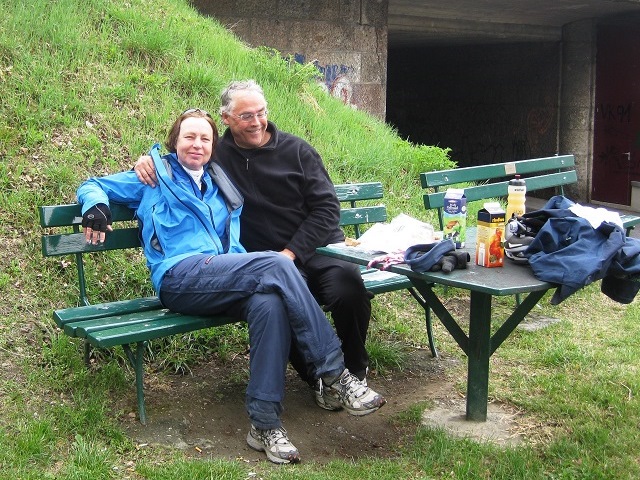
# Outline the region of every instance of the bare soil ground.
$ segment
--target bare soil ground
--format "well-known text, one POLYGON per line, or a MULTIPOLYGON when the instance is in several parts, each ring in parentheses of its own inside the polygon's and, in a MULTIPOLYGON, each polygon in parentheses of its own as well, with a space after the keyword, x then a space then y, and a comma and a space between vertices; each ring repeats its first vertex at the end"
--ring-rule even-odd
MULTIPOLYGON (((288 373, 283 421, 291 439, 300 451, 303 460, 324 463, 338 459, 382 458, 396 455, 415 432, 415 426, 398 420, 399 415, 417 405, 423 407, 422 421, 424 425, 445 429, 451 434, 502 445, 514 445, 538 435, 541 427, 511 406, 494 401, 489 403, 487 422, 470 422, 465 419, 465 397, 453 386, 458 379, 454 375, 465 375, 466 363, 442 353, 434 359, 428 349, 415 349, 410 352, 403 369, 382 375, 372 372, 368 380, 371 387, 386 397, 387 403, 381 410, 365 417, 355 417, 343 412, 328 412, 316 406, 311 389, 290 369, 288 373)), ((196 366, 190 375, 148 375, 145 387, 148 422, 146 426, 140 425, 135 411, 136 399, 133 390, 122 402, 130 412, 123 420, 124 427, 141 449, 148 445, 159 445, 181 449, 195 456, 243 460, 247 462, 267 461, 264 453, 254 451, 248 447, 245 439, 250 424, 243 404, 249 359, 245 353, 225 362, 216 359, 196 366)), ((518 328, 529 330, 542 328, 558 320, 531 315, 518 328)), ((466 307, 465 302, 452 302, 451 309, 463 311, 466 307)))
MULTIPOLYGON (((397 421, 397 415, 422 402, 459 397, 447 375, 447 367, 458 361, 441 357, 434 360, 428 350, 417 350, 410 353, 408 365, 400 372, 393 372, 387 375, 370 375, 369 385, 387 398, 387 404, 376 413, 363 417, 355 417, 343 412, 329 412, 316 407, 311 390, 292 370, 288 374, 283 422, 290 437, 301 453, 303 460, 324 463, 336 459, 356 459, 372 456, 379 458, 394 455, 416 428, 397 421)), ((245 440, 249 425, 244 406, 245 381, 242 373, 249 366, 246 356, 239 356, 230 362, 215 361, 197 366, 192 375, 180 376, 149 375, 146 387, 147 426, 140 425, 133 411, 124 418, 125 428, 142 449, 147 445, 163 445, 181 449, 193 454, 215 458, 240 459, 249 462, 266 461, 264 454, 250 449, 245 440)), ((125 400, 128 408, 133 410, 135 405, 134 392, 125 400)))

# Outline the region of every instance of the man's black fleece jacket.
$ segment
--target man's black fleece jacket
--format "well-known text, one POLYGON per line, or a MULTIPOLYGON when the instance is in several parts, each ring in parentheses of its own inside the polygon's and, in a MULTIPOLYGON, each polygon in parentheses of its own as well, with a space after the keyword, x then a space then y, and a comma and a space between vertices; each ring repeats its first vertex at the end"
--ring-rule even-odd
POLYGON ((214 151, 214 160, 223 167, 242 193, 245 201, 241 217, 241 242, 248 251, 281 250, 288 247, 303 265, 314 254, 317 247, 344 240, 344 236, 339 226, 340 206, 333 185, 317 151, 303 139, 280 130, 270 121, 267 127, 272 136, 268 143, 256 149, 245 149, 237 146, 229 128, 225 132, 214 151))

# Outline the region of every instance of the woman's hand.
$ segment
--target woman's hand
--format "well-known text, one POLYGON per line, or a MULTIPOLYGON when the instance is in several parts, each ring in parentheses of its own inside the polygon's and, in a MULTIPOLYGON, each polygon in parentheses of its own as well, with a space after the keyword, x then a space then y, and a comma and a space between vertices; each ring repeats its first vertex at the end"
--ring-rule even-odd
POLYGON ((104 243, 107 231, 112 231, 112 215, 108 206, 102 203, 98 203, 86 211, 82 219, 82 225, 86 242, 95 245, 104 243))

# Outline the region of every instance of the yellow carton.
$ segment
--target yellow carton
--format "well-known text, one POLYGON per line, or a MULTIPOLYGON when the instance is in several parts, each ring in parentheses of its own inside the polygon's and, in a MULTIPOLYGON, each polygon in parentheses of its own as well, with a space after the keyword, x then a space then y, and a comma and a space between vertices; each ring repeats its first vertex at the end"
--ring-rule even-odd
POLYGON ((489 202, 484 204, 484 208, 478 212, 476 247, 476 264, 485 267, 502 267, 504 260, 504 234, 506 213, 498 202, 489 202))

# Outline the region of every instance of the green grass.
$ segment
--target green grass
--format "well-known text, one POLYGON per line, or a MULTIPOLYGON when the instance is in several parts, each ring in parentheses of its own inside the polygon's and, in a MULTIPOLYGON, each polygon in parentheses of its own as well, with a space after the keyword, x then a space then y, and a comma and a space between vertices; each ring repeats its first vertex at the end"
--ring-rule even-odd
MULTIPOLYGON (((74 265, 69 258, 42 258, 36 207, 74 201, 75 189, 84 178, 126 169, 156 141, 163 141, 172 118, 189 106, 217 112, 219 90, 231 79, 254 78, 265 87, 271 117, 281 128, 308 139, 322 155, 334 182, 382 180, 391 217, 401 212, 435 223, 435 217, 423 210, 418 172, 453 166, 446 149, 406 143, 389 126, 326 95, 316 86, 314 66, 296 64, 267 48, 250 49, 213 20, 199 15, 182 0, 140 0, 132 3, 113 0, 2 0, 0 20, 0 269, 0 363, 0 477, 15 479, 214 479, 325 479, 412 479, 435 478, 504 479, 622 479, 640 477, 640 404, 639 400, 640 312, 637 303, 625 307, 607 300, 594 284, 553 308, 546 297, 533 312, 561 320, 552 326, 536 332, 515 331, 491 360, 490 397, 522 411, 528 439, 522 446, 504 447, 458 438, 420 424, 420 415, 429 402, 412 405, 396 419, 416 434, 400 446, 392 459, 338 460, 322 466, 308 459, 296 468, 275 468, 265 462, 251 466, 236 461, 193 459, 174 449, 137 449, 120 426, 119 400, 132 389, 132 374, 121 350, 96 353, 90 368, 82 363, 82 345, 60 334, 52 324, 51 311, 77 302, 74 265)), ((411 350, 428 348, 422 313, 406 292, 395 292, 375 298, 369 346, 374 367, 383 374, 403 369, 411 350)), ((186 373, 198 362, 217 354, 223 361, 246 350, 246 329, 239 324, 152 342, 147 352, 149 372, 186 373)), ((141 254, 108 254, 87 266, 92 301, 108 300, 153 294, 141 254)), ((443 359, 462 359, 446 371, 464 393, 464 356, 439 322, 434 323, 435 337, 443 359)), ((496 313, 504 318, 513 307, 513 298, 495 300, 496 313)), ((466 301, 464 291, 438 291, 450 303, 466 301)), ((246 382, 246 372, 235 372, 231 381, 246 382)), ((471 224, 479 205, 469 205, 471 224)))

